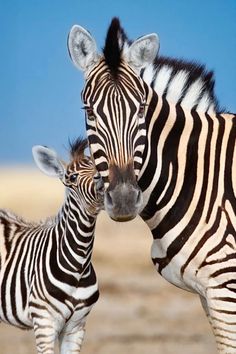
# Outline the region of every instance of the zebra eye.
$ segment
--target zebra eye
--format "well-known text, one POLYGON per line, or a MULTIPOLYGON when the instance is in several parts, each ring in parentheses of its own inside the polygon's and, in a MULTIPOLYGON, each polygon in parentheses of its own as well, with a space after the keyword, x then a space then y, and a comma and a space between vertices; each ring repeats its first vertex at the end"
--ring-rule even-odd
POLYGON ((69 176, 69 178, 70 182, 74 183, 77 179, 78 174, 73 174, 69 176))
POLYGON ((90 120, 96 119, 95 118, 94 113, 92 108, 86 108, 87 115, 90 120))
POLYGON ((138 117, 141 118, 144 116, 145 110, 145 104, 141 104, 138 112, 138 117))

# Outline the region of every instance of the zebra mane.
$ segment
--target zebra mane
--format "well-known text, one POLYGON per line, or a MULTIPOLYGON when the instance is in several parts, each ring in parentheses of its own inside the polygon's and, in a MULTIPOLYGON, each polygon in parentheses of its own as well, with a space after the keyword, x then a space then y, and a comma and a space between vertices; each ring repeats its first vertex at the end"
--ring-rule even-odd
POLYGON ((49 217, 46 218, 38 221, 31 221, 27 220, 20 216, 9 210, 4 209, 0 209, 0 222, 4 224, 4 220, 6 220, 10 222, 11 223, 18 224, 16 225, 27 227, 34 227, 43 226, 47 227, 48 226, 54 226, 58 219, 58 215, 49 217))
POLYGON ((87 139, 81 138, 83 137, 78 137, 78 138, 72 141, 69 140, 70 154, 73 160, 74 159, 79 159, 84 156, 84 151, 86 148, 88 144, 87 139))
POLYGON ((106 35, 105 45, 103 49, 103 52, 106 63, 108 66, 113 76, 116 77, 118 72, 119 66, 122 58, 122 54, 124 43, 128 41, 127 37, 123 29, 120 25, 120 20, 116 17, 114 17, 108 29, 107 36, 106 35))
POLYGON ((28 226, 33 227, 38 225, 38 223, 32 221, 28 221, 23 218, 20 216, 16 214, 9 210, 4 209, 0 209, 0 219, 1 223, 4 223, 4 219, 14 223, 18 224, 22 226, 28 226))
POLYGON ((172 75, 174 75, 181 70, 185 70, 189 72, 189 75, 190 81, 195 81, 198 77, 202 77, 203 80, 207 83, 208 87, 209 90, 213 91, 215 82, 214 79, 214 72, 212 71, 207 71, 205 65, 197 63, 198 62, 192 61, 188 61, 183 59, 179 59, 162 56, 160 56, 155 59, 154 64, 156 66, 157 70, 164 65, 171 67, 173 71, 172 70, 172 75))
MULTIPOLYGON (((215 85, 214 72, 206 69, 205 65, 192 61, 182 59, 178 59, 162 56, 157 56, 151 64, 142 69, 141 76, 145 82, 149 85, 156 91, 158 95, 167 97, 169 101, 175 104, 184 104, 182 106, 192 110, 192 108, 207 112, 221 112, 215 93, 215 85)), ((120 63, 123 55, 128 49, 132 43, 128 38, 121 26, 118 18, 114 16, 108 30, 105 42, 105 46, 103 50, 104 58, 114 78, 117 78, 120 63)))
MULTIPOLYGON (((171 94, 174 102, 176 96, 179 99, 174 103, 179 103, 184 97, 189 88, 195 83, 199 83, 195 94, 196 96, 192 95, 193 107, 198 104, 204 96, 205 101, 208 102, 208 106, 214 109, 214 111, 219 112, 220 110, 218 100, 215 95, 215 83, 214 72, 207 70, 205 65, 199 63, 194 61, 189 61, 182 59, 178 59, 162 56, 158 56, 154 61, 152 67, 152 75, 151 82, 147 82, 159 93, 160 87, 164 85, 161 81, 162 75, 157 76, 162 72, 171 72, 167 82, 163 92, 161 92, 165 95, 167 95, 172 83, 174 78, 176 78, 179 74, 178 85, 180 92, 175 96, 172 92, 171 94), (181 87, 181 78, 183 80, 183 84, 181 87)), ((145 81, 149 81, 151 79, 145 78, 144 69, 141 75, 145 81)))

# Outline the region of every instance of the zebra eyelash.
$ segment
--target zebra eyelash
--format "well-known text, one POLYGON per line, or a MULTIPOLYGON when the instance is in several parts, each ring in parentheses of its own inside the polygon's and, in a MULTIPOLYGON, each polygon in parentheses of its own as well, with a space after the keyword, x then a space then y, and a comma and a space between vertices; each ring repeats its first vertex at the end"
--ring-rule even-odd
POLYGON ((92 120, 96 118, 95 117, 94 112, 92 107, 88 107, 84 106, 81 108, 84 109, 86 111, 88 118, 92 120))

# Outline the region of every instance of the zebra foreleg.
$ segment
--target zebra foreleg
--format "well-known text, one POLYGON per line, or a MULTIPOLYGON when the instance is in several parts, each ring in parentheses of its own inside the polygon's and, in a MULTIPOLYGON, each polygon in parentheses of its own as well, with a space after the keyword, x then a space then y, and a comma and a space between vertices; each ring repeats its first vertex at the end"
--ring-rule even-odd
POLYGON ((59 337, 60 354, 79 354, 81 351, 81 349, 84 337, 85 331, 85 320, 78 325, 74 326, 70 324, 65 327, 64 328, 59 337))
POLYGON ((208 317, 214 333, 217 345, 218 353, 221 354, 236 354, 236 298, 232 295, 234 295, 230 290, 223 288, 217 287, 213 289, 208 289, 207 294, 206 302, 202 301, 203 307, 206 307, 206 313, 208 313, 208 317))
POLYGON ((37 354, 54 354, 55 352, 55 343, 57 336, 55 329, 52 324, 51 322, 46 321, 41 318, 40 321, 34 322, 34 332, 36 340, 36 342, 37 354))

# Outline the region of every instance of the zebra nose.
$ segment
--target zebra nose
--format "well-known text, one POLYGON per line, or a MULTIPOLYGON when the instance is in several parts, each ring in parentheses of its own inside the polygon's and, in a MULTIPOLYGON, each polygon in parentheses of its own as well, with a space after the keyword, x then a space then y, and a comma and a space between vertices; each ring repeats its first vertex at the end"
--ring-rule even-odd
POLYGON ((107 190, 105 193, 105 197, 104 204, 106 210, 111 218, 116 221, 127 221, 131 220, 137 216, 141 209, 143 200, 142 193, 138 186, 134 186, 131 184, 127 184, 123 183, 118 185, 112 190, 107 190))

